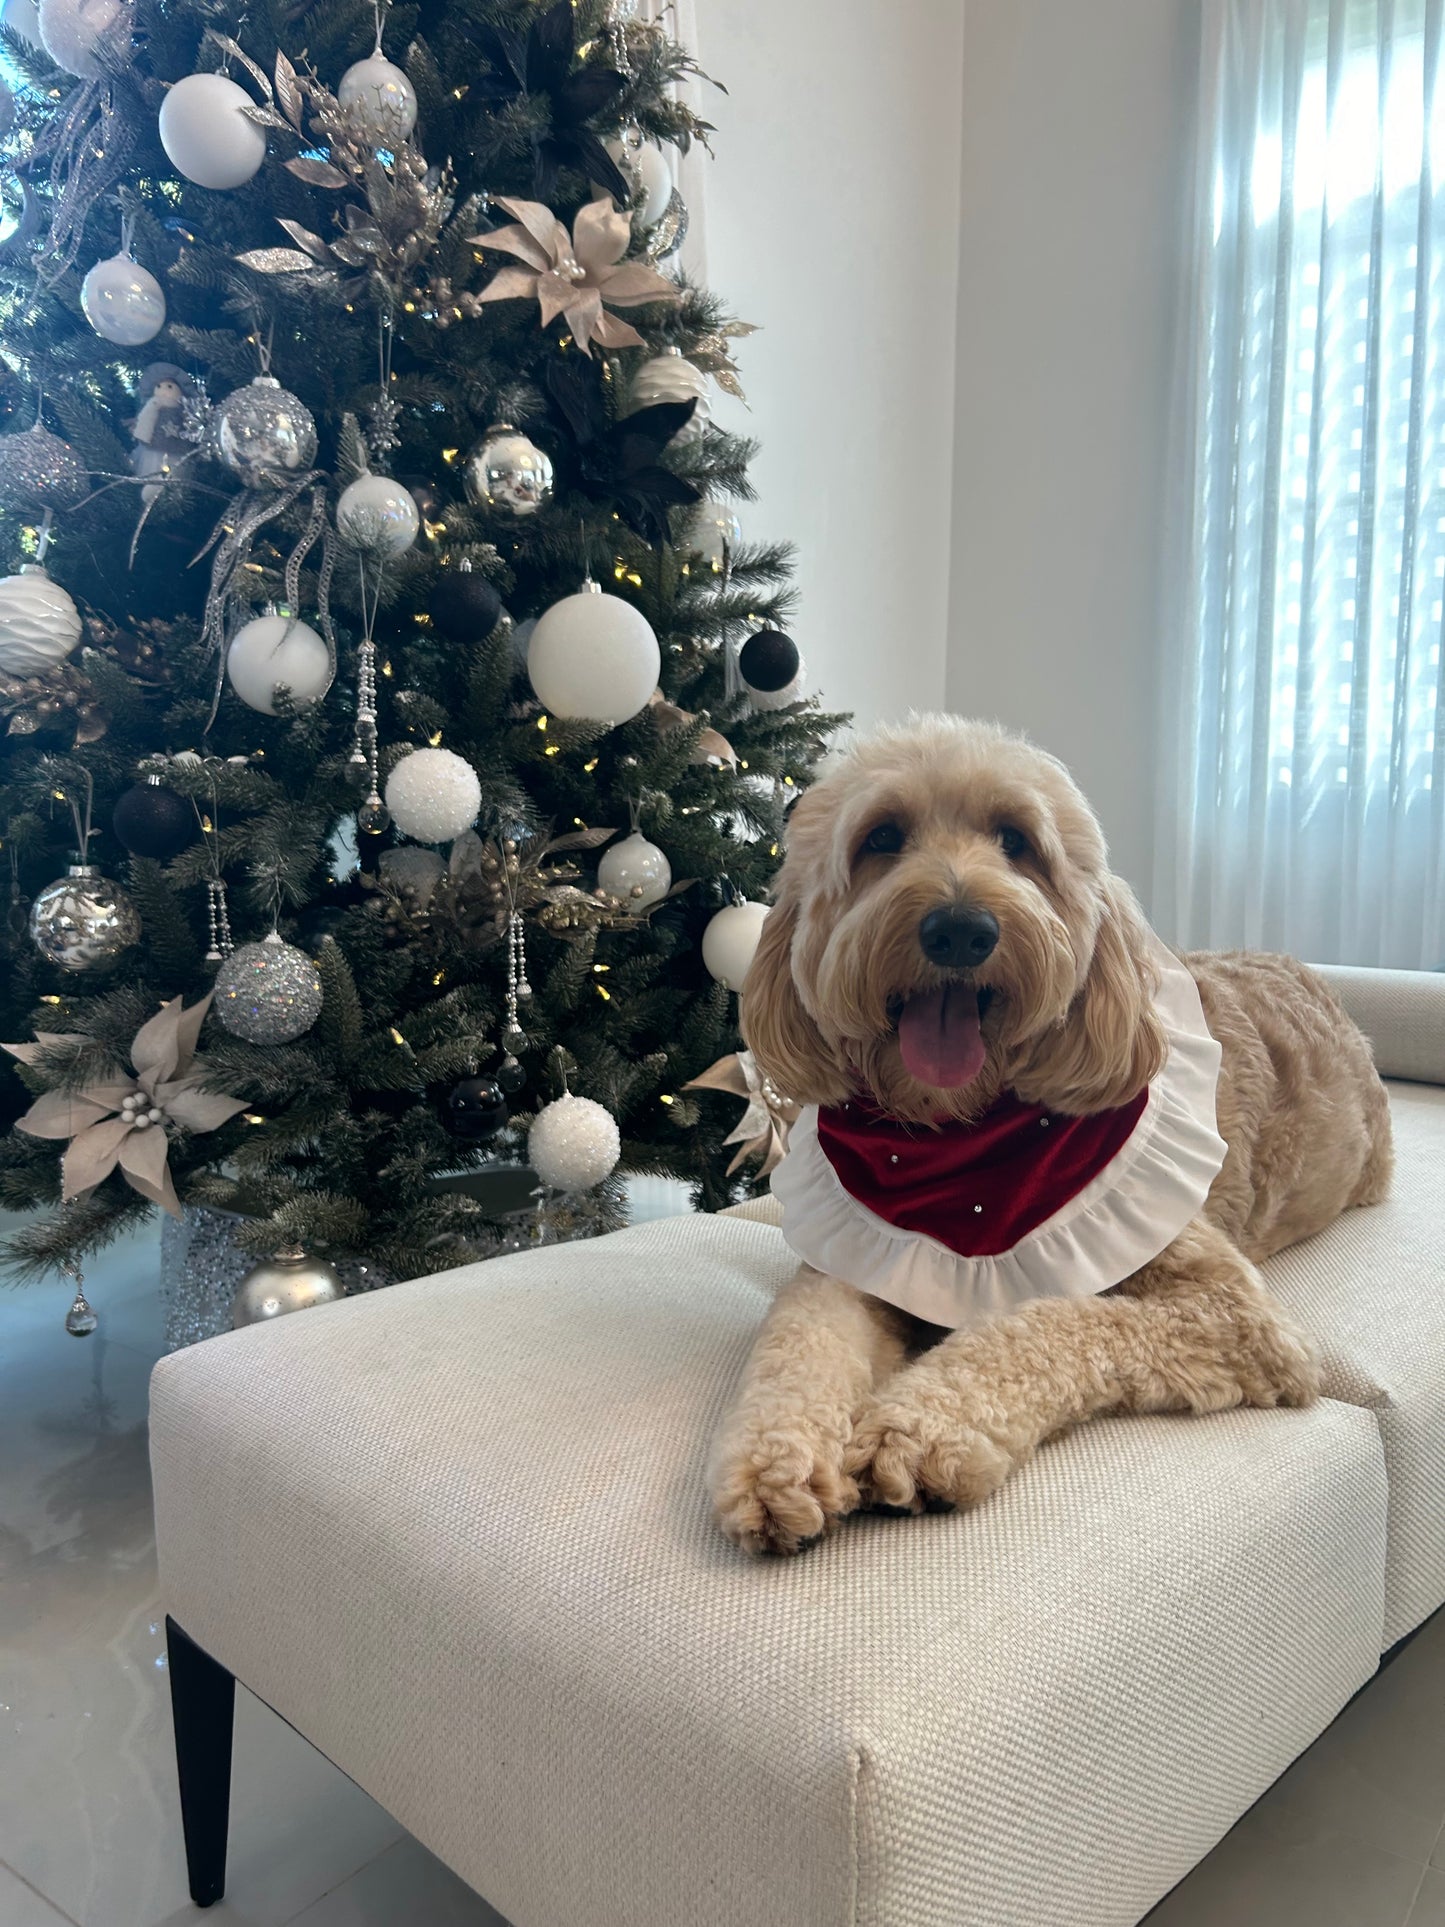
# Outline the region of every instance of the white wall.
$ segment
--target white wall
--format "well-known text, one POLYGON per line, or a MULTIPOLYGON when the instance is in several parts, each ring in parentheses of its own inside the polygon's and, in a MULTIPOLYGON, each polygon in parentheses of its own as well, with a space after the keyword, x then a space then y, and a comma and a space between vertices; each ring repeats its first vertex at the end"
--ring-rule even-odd
POLYGON ((946 685, 948 707, 1020 725, 1069 763, 1101 816, 1118 867, 1146 895, 1151 863, 1162 531, 1173 330, 1186 267, 1183 214, 1197 63, 1200 0, 967 0, 963 84, 957 418, 952 595, 946 685))
POLYGON ((743 380, 753 411, 725 417, 764 441, 754 476, 761 500, 742 511, 746 533, 796 541, 802 602, 796 628, 814 687, 830 706, 855 709, 861 724, 943 702, 950 557, 962 0, 698 0, 695 18, 700 61, 729 91, 705 90, 699 107, 719 128, 706 178, 707 278, 739 315, 765 330, 742 344, 743 380))

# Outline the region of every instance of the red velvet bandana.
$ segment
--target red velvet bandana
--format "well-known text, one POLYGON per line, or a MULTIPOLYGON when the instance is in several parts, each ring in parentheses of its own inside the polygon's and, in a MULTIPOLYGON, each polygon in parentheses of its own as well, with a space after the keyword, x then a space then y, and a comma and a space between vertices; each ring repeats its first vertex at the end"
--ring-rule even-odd
POLYGON ((899 1229, 921 1234, 965 1257, 991 1256, 1007 1251, 1060 1210, 1106 1168, 1130 1137, 1148 1105, 1148 1087, 1122 1108, 1083 1117, 1062 1117, 1005 1092, 975 1124, 947 1122, 936 1128, 899 1123, 864 1100, 818 1111, 817 1142, 845 1190, 869 1211, 899 1229))

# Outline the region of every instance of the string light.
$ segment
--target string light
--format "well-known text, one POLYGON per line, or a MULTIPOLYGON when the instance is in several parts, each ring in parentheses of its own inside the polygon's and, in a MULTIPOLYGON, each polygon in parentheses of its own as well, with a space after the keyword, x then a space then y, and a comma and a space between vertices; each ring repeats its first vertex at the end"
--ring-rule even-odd
POLYGON ((389 1034, 392 1040, 396 1045, 401 1046, 405 1045, 406 1040, 400 1030, 393 1026, 389 1028, 389 1034))
POLYGON ((658 1101, 663 1105, 670 1106, 676 1101, 672 1094, 661 1094, 658 1101))
POLYGON ((598 765, 599 759, 595 756, 584 765, 584 772, 589 773, 594 772, 598 765))
POLYGON ((263 1125, 267 1120, 262 1114, 252 1113, 243 1113, 244 1121, 253 1126, 263 1125))

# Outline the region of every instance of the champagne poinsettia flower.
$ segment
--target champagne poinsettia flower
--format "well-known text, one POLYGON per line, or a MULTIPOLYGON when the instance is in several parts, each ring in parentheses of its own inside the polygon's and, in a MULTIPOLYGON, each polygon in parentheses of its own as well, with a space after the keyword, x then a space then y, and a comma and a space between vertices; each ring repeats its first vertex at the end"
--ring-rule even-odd
MULTIPOLYGON (((133 1074, 93 1083, 78 1091, 50 1090, 41 1095, 14 1128, 38 1137, 71 1140, 62 1162, 62 1192, 68 1201, 94 1188, 118 1166, 129 1185, 176 1217, 181 1211, 169 1170, 168 1124, 198 1133, 214 1130, 244 1109, 247 1101, 204 1089, 205 1061, 194 1054, 200 1028, 212 1000, 209 995, 186 1011, 180 996, 170 1001, 137 1032, 131 1048, 133 1074)), ((83 1039, 40 1032, 36 1043, 0 1045, 23 1063, 31 1064, 49 1047, 83 1039)))
POLYGON ((593 341, 607 348, 645 345, 642 335, 603 306, 624 307, 680 298, 674 282, 639 261, 623 261, 631 237, 630 221, 605 195, 578 210, 570 236, 564 223, 541 203, 499 196, 494 203, 516 217, 515 225, 471 237, 474 245, 515 255, 523 265, 503 267, 476 299, 483 302, 536 296, 543 326, 563 314, 578 346, 588 355, 593 341))

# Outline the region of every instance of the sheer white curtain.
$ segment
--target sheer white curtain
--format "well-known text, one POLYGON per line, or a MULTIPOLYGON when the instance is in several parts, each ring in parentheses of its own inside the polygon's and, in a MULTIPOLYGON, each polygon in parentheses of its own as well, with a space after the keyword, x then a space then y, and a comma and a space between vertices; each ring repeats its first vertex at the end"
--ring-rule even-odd
POLYGON ((1445 746, 1441 649, 1445 566, 1445 80, 1441 70, 1442 0, 1206 0, 1203 101, 1195 215, 1195 285, 1181 361, 1178 545, 1169 615, 1175 633, 1161 755, 1166 803, 1154 902, 1159 927, 1182 944, 1283 948, 1316 960, 1409 966, 1445 964, 1445 746))

